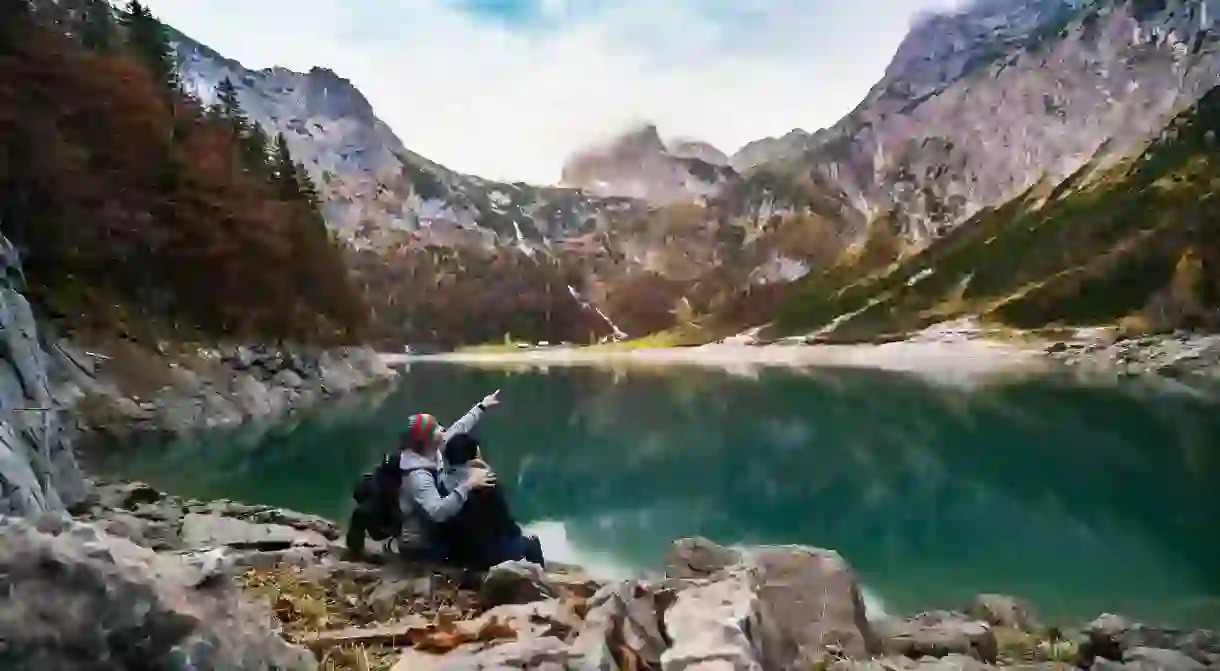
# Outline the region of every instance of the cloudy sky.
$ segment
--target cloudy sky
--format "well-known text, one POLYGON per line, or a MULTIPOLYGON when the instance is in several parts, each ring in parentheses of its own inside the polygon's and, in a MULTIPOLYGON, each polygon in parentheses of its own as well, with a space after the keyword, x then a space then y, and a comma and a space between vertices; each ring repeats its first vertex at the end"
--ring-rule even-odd
POLYGON ((315 65, 328 66, 357 85, 409 148, 457 170, 493 178, 548 183, 556 181, 562 161, 573 150, 641 120, 655 121, 664 136, 694 136, 731 152, 751 140, 801 127, 809 130, 828 125, 850 110, 878 79, 917 12, 951 5, 951 0, 147 0, 159 18, 250 68, 278 65, 304 71, 315 65))

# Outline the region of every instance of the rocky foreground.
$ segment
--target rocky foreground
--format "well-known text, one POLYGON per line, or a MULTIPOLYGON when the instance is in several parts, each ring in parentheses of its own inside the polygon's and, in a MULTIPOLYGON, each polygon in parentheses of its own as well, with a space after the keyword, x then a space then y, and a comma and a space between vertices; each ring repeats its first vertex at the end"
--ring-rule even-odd
POLYGON ((98 483, 91 498, 68 517, 0 518, 0 570, 10 597, 0 601, 0 667, 41 669, 392 669, 396 670, 559 669, 924 670, 990 668, 1196 671, 1220 667, 1220 634, 1149 627, 1107 614, 1073 632, 1044 626, 1020 599, 983 594, 959 611, 936 611, 881 621, 868 621, 852 568, 834 551, 798 546, 768 546, 746 555, 702 539, 679 539, 666 554, 666 578, 601 583, 570 567, 553 567, 546 573, 526 563, 508 563, 471 582, 444 569, 346 561, 336 525, 322 519, 264 506, 182 500, 141 484, 98 483))

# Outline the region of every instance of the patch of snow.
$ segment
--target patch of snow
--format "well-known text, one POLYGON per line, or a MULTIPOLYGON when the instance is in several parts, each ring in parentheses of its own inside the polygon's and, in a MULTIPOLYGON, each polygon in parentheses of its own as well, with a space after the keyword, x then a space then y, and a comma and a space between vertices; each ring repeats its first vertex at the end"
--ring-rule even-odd
POLYGON ((906 286, 909 287, 913 286, 919 282, 934 274, 934 270, 930 268, 926 268, 912 277, 906 282, 906 286))

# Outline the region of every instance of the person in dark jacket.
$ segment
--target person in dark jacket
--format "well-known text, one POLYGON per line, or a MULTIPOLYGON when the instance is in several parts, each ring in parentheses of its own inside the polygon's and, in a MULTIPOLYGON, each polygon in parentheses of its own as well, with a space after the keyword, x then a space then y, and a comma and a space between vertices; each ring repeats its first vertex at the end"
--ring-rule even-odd
MULTIPOLYGON (((498 485, 472 491, 458 513, 442 525, 442 534, 455 562, 468 568, 485 570, 501 562, 524 559, 544 567, 541 545, 535 536, 526 536, 512 514, 502 485, 498 485)), ((472 434, 464 433, 451 436, 443 448, 443 468, 438 479, 443 491, 450 491, 466 481, 474 470, 486 467, 478 440, 472 434)))

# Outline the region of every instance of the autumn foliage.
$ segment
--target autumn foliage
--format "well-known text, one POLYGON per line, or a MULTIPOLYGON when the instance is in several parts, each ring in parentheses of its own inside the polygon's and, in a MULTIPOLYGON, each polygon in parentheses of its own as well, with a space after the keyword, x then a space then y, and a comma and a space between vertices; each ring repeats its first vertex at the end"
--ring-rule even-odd
POLYGON ((504 341, 557 341, 586 342, 609 332, 609 328, 592 309, 585 307, 569 293, 568 284, 579 287, 582 281, 574 266, 540 255, 536 259, 512 250, 484 250, 437 247, 408 249, 389 258, 372 252, 353 252, 348 262, 371 310, 367 333, 372 345, 386 349, 396 349, 405 343, 444 347, 504 341))
POLYGON ((98 33, 88 24, 75 31, 19 10, 8 9, 0 34, 0 226, 24 253, 24 267, 36 305, 71 328, 125 330, 131 336, 194 335, 332 342, 354 338, 367 313, 323 224, 307 179, 295 164, 276 165, 273 155, 255 165, 232 123, 180 91, 157 55, 150 60, 146 43, 132 44, 132 29, 103 27, 103 39, 80 40, 98 33))

